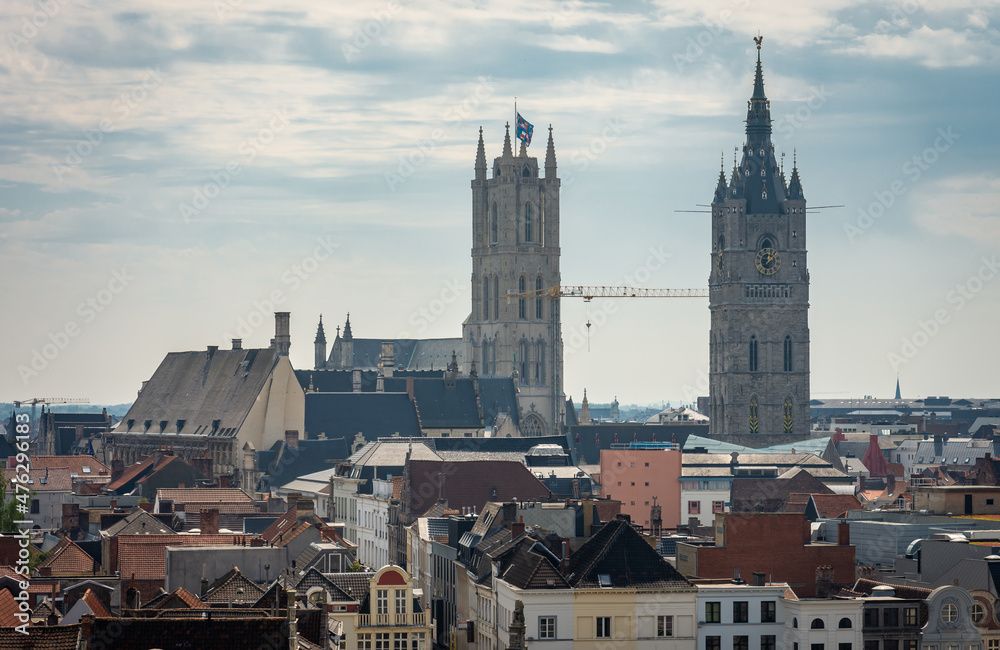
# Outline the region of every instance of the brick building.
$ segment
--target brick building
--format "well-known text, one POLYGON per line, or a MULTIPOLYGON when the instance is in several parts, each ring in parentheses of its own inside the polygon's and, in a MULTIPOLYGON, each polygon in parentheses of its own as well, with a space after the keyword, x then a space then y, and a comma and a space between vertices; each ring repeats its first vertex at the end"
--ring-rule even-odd
POLYGON ((743 575, 763 573, 769 582, 787 582, 800 597, 811 598, 837 585, 852 585, 855 578, 855 547, 850 545, 849 530, 845 523, 838 528, 838 543, 811 542, 809 525, 800 513, 727 513, 716 515, 716 537, 714 545, 677 544, 677 569, 688 578, 732 578, 737 570, 743 575))

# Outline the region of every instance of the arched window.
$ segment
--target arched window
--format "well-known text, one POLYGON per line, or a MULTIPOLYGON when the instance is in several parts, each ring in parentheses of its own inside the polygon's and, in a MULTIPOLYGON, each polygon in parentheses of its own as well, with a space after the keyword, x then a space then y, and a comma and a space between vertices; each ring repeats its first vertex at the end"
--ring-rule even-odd
POLYGON ((526 281, 524 276, 520 276, 518 283, 518 293, 522 295, 518 299, 518 316, 520 320, 526 320, 526 299, 522 296, 526 291, 526 281))
POLYGON ((489 320, 490 306, 490 282, 488 277, 484 275, 483 281, 482 308, 483 320, 489 320))
MULTIPOLYGON (((537 320, 543 320, 543 299, 540 294, 535 301, 535 316, 537 320)), ((543 284, 544 284, 542 276, 536 277, 535 288, 539 293, 543 288, 543 284)))
POLYGON ((524 214, 524 238, 525 242, 532 242, 532 207, 530 203, 525 203, 524 214))
POLYGON ((534 375, 534 383, 537 385, 545 385, 545 342, 540 340, 535 345, 536 349, 534 363, 535 370, 534 375))
POLYGON ((784 400, 783 409, 783 415, 784 431, 787 433, 793 433, 793 403, 790 396, 784 400))
POLYGON ((790 372, 793 370, 792 349, 792 341, 790 336, 787 334, 784 340, 783 353, 784 362, 783 366, 784 372, 790 372))
POLYGON ((816 618, 812 620, 810 627, 812 629, 825 629, 825 625, 824 621, 820 618, 816 618))
POLYGON ((749 371, 754 372, 758 371, 758 342, 755 335, 751 335, 749 343, 749 371))
POLYGON ((772 243, 770 239, 768 238, 764 238, 761 243, 760 246, 761 249, 768 248, 772 248, 772 243))
POLYGON ((522 339, 519 344, 518 363, 519 380, 521 384, 527 384, 528 382, 529 345, 526 339, 522 339))
POLYGON ((759 428, 759 401, 757 395, 752 395, 749 404, 749 426, 751 433, 757 433, 759 428))
POLYGON ((490 243, 495 245, 498 241, 498 212, 497 205, 494 201, 492 205, 490 219, 490 243))
POLYGON ((494 302, 493 311, 495 320, 500 320, 500 315, 499 284, 499 280, 498 276, 494 276, 493 283, 493 304, 494 302))
POLYGON ((841 629, 847 629, 852 628, 853 624, 850 618, 845 617, 840 619, 838 627, 841 629))
POLYGON ((490 348, 491 344, 484 339, 482 345, 482 369, 483 375, 488 376, 492 374, 490 367, 490 348))
POLYGON ((525 165, 522 172, 522 176, 526 178, 530 177, 531 174, 529 166, 525 165))
POLYGON ((798 622, 797 618, 793 618, 792 625, 793 628, 798 628, 798 622))

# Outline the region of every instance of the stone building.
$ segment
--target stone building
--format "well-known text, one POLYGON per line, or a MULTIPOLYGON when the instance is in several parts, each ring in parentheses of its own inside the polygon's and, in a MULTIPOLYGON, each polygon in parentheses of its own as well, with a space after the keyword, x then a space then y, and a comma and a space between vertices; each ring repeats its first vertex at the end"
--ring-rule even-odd
POLYGON ((711 320, 709 413, 711 434, 801 434, 809 431, 809 341, 808 318, 809 280, 806 253, 806 203, 796 164, 787 183, 774 151, 769 103, 764 91, 759 38, 757 44, 758 56, 752 96, 747 105, 746 136, 740 163, 735 163, 729 182, 721 171, 712 205, 712 251, 709 283, 711 320))

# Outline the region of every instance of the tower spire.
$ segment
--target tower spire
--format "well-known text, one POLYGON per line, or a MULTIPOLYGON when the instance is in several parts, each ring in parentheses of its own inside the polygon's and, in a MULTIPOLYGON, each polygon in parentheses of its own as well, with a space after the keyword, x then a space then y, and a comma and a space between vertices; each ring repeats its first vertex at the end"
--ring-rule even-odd
POLYGON ((505 136, 502 154, 502 158, 510 160, 513 156, 510 136, 509 129, 509 121, 505 126, 505 136))
POLYGON ((327 342, 325 337, 325 333, 322 320, 322 314, 320 314, 319 322, 316 337, 313 343, 320 343, 324 344, 327 342))
POLYGON ((486 161, 484 140, 482 127, 480 127, 475 166, 475 180, 485 180, 487 167, 486 161))
POLYGON ((720 175, 717 184, 714 200, 715 203, 720 203, 724 202, 726 198, 727 188, 724 169, 724 152, 721 156, 720 165, 720 175))
POLYGON ((793 166, 791 178, 788 187, 788 199, 804 200, 803 190, 797 167, 797 156, 795 151, 793 148, 793 166))
POLYGON ((551 123, 549 126, 549 132, 545 162, 545 178, 549 179, 553 179, 556 177, 557 165, 551 123))
POLYGON ((348 311, 344 328, 343 339, 345 341, 353 341, 353 337, 351 329, 349 314, 348 311))
POLYGON ((747 134, 757 133, 771 134, 771 122, 769 110, 769 104, 764 91, 762 67, 760 55, 762 36, 754 37, 757 48, 757 57, 753 93, 748 103, 747 128, 747 134))

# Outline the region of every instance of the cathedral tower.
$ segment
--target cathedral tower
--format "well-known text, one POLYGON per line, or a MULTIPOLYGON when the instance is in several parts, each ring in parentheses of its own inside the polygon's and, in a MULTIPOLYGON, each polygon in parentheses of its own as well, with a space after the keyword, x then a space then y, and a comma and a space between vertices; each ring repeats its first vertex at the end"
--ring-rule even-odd
POLYGON ((712 248, 710 286, 711 335, 710 340, 710 432, 718 434, 803 434, 809 432, 809 341, 808 318, 809 278, 807 267, 805 201, 797 167, 793 166, 788 184, 774 154, 769 103, 765 94, 758 36, 756 72, 746 120, 746 140, 728 183, 724 171, 720 172, 712 206, 712 248))
POLYGON ((476 360, 480 377, 515 376, 519 387, 520 421, 522 433, 527 436, 558 434, 566 402, 562 386, 562 341, 558 299, 507 296, 561 284, 559 257, 559 211, 560 189, 551 126, 544 165, 544 176, 540 176, 537 158, 529 157, 523 142, 517 156, 513 154, 508 124, 501 156, 493 160, 492 169, 488 170, 482 128, 480 132, 473 180, 472 313, 463 326, 463 338, 466 343, 466 360, 476 360))
POLYGON ((322 319, 322 314, 320 317, 316 337, 314 341, 314 366, 316 370, 320 370, 325 369, 327 356, 326 355, 327 342, 325 336, 322 319))

